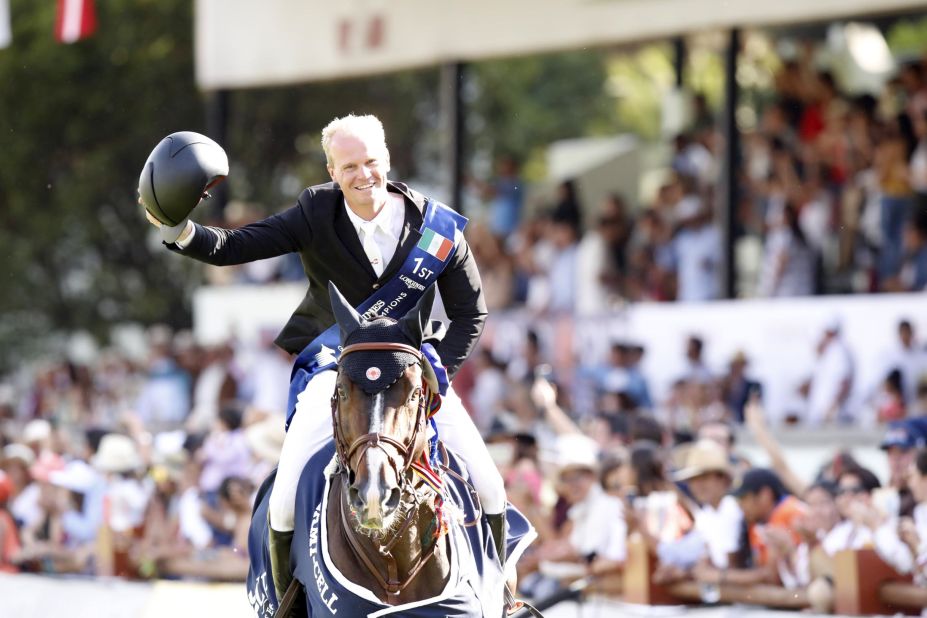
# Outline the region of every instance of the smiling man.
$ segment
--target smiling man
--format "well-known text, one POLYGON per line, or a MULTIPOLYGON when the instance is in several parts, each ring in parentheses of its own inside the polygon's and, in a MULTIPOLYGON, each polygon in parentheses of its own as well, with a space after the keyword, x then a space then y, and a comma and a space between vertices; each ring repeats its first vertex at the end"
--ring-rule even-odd
MULTIPOLYGON (((232 265, 298 252, 309 281, 307 294, 274 343, 297 357, 288 416, 289 425, 270 502, 271 545, 273 566, 289 564, 289 544, 294 526, 294 502, 298 478, 307 460, 332 438, 331 399, 335 386, 334 356, 339 344, 329 296, 329 282, 334 283, 351 305, 367 316, 401 317, 429 287, 436 284, 450 322, 445 335, 434 347, 450 379, 477 344, 487 313, 476 263, 462 233, 467 219, 401 183, 388 180, 390 160, 382 124, 375 116, 348 116, 334 119, 322 132, 322 144, 332 182, 304 189, 293 207, 261 221, 234 230, 198 225, 187 220, 174 228, 161 229, 165 244, 173 251, 213 265, 232 265)), ((443 388, 443 403, 435 418, 441 438, 465 460, 499 546, 504 536, 505 487, 478 432, 451 387, 443 388)), ((286 588, 286 577, 275 568, 275 585, 286 588)))

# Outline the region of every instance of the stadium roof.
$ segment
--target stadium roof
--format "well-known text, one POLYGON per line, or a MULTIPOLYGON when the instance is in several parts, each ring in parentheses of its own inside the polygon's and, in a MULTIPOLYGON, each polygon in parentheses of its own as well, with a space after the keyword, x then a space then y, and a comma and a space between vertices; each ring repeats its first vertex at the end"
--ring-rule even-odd
POLYGON ((265 0, 256 3, 239 0, 197 0, 195 10, 196 74, 199 85, 205 89, 249 87, 306 82, 376 74, 452 61, 464 61, 644 41, 707 29, 790 24, 873 15, 924 8, 918 0, 688 0, 390 0, 265 0))

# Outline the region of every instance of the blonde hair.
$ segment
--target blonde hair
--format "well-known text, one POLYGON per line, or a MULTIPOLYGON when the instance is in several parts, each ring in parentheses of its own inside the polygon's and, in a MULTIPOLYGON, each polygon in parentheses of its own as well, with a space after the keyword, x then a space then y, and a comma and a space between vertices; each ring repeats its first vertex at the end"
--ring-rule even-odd
POLYGON ((326 157, 327 165, 332 165, 330 150, 331 143, 335 135, 340 133, 380 142, 386 151, 385 132, 382 123, 376 116, 370 115, 357 116, 351 114, 333 119, 322 131, 321 144, 326 157))

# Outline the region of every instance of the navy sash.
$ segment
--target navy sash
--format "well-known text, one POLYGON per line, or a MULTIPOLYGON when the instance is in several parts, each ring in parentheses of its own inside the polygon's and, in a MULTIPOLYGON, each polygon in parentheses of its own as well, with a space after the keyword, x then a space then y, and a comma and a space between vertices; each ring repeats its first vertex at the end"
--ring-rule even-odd
MULTIPOLYGON (((435 284, 439 276, 456 251, 458 240, 467 223, 467 219, 449 207, 435 200, 427 199, 425 207, 424 218, 420 231, 422 235, 416 246, 412 249, 396 275, 356 308, 364 317, 371 318, 375 315, 400 318, 413 308, 428 287, 435 284)), ((287 429, 295 411, 297 398, 312 378, 320 372, 335 368, 341 351, 339 326, 335 324, 327 329, 306 346, 298 356, 292 369, 287 409, 287 429)), ((448 382, 446 372, 432 346, 424 344, 423 351, 434 368, 441 387, 441 395, 445 394, 448 382)))

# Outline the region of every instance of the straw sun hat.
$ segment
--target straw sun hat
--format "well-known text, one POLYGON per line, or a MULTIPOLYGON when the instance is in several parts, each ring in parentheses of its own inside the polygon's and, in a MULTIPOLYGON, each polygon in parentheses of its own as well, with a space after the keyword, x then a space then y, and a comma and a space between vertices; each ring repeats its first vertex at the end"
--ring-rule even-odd
POLYGON ((733 473, 727 455, 716 442, 709 440, 700 440, 690 447, 686 453, 685 466, 674 474, 674 479, 678 481, 684 481, 714 472, 719 472, 733 479, 733 473))

